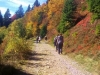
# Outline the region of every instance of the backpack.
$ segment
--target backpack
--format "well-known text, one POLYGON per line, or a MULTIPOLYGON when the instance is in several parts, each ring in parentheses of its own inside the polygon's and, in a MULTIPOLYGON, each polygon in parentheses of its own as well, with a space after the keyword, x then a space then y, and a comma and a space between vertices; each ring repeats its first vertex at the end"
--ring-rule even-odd
POLYGON ((58 44, 63 43, 63 36, 59 36, 57 40, 58 44))
POLYGON ((57 37, 55 37, 54 40, 55 43, 57 41, 57 37))

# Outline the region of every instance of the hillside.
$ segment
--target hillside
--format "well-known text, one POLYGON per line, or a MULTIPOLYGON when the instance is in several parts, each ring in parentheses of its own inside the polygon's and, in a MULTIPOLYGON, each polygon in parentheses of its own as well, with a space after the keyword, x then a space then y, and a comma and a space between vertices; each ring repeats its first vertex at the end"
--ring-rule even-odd
MULTIPOLYGON (((72 15, 73 15, 73 23, 75 23, 75 25, 73 27, 63 34, 65 38, 65 42, 64 49, 65 50, 68 52, 73 52, 73 51, 77 52, 79 51, 78 48, 82 49, 82 50, 84 54, 84 50, 91 50, 89 51, 94 53, 91 54, 95 54, 94 52, 98 52, 99 44, 98 37, 97 39, 95 34, 96 26, 98 23, 99 25, 99 20, 97 20, 93 23, 91 23, 91 19, 92 13, 87 10, 87 4, 85 0, 79 0, 81 1, 75 0, 74 1, 75 6, 76 4, 76 9, 72 15), (93 49, 97 48, 96 49, 96 50, 93 49)), ((46 25, 47 27, 47 35, 49 40, 53 40, 53 37, 57 35, 59 32, 57 31, 57 27, 60 21, 62 13, 62 9, 64 4, 64 1, 63 0, 59 0, 57 4, 56 1, 57 0, 49 0, 48 4, 44 4, 42 5, 43 6, 37 7, 33 10, 27 13, 24 18, 26 26, 28 27, 28 25, 32 25, 33 27, 33 34, 35 35, 39 35, 40 30, 42 29, 42 26, 46 25)), ((87 53, 86 51, 85 53, 87 53)))
MULTIPOLYGON (((91 0, 48 0, 48 3, 42 5, 38 7, 34 7, 34 9, 26 13, 24 17, 17 20, 13 20, 15 21, 11 23, 8 28, 3 27, 3 28, 0 29, 0 31, 3 31, 0 34, 0 44, 1 42, 0 49, 0 54, 3 58, 2 54, 3 56, 4 54, 4 58, 7 57, 11 59, 12 56, 12 53, 16 55, 16 57, 12 59, 16 60, 14 59, 18 58, 19 59, 24 59, 29 56, 27 54, 31 52, 27 40, 30 38, 34 38, 39 35, 44 39, 44 36, 47 35, 49 44, 53 44, 54 37, 59 33, 62 33, 64 37, 64 43, 63 50, 63 54, 68 55, 81 64, 86 67, 87 70, 92 72, 93 71, 98 73, 99 74, 100 74, 99 69, 100 71, 100 40, 99 42, 100 36, 100 13, 99 15, 100 10, 99 9, 100 7, 98 6, 100 2, 99 0, 97 1, 93 0, 92 2, 91 0), (92 8, 91 4, 95 4, 93 5, 94 7, 92 8), (95 5, 97 4, 97 6, 95 9, 95 5), (8 55, 10 55, 11 53, 11 56, 8 55), (66 2, 68 1, 68 3, 66 2)), ((15 17, 14 15, 13 18, 15 17)))
MULTIPOLYGON (((72 23, 76 25, 73 26, 68 30, 64 33, 63 32, 64 38, 64 46, 63 50, 64 54, 73 54, 77 55, 72 57, 78 57, 76 56, 80 55, 85 58, 86 57, 88 57, 92 59, 97 61, 98 60, 100 59, 99 57, 100 55, 100 45, 99 36, 96 35, 96 27, 99 23, 100 25, 99 19, 94 21, 93 23, 91 22, 92 16, 93 15, 88 9, 88 5, 86 1, 87 0, 74 0, 74 4, 76 7, 76 9, 74 10, 72 15, 73 17, 72 23)), ((33 34, 35 35, 39 35, 39 30, 41 33, 42 26, 46 25, 47 27, 47 34, 46 34, 49 40, 49 42, 53 44, 53 39, 59 32, 58 33, 57 28, 60 22, 61 16, 62 18, 62 13, 64 6, 64 0, 57 0, 59 1, 53 0, 49 0, 48 4, 44 4, 42 5, 43 6, 37 7, 33 10, 26 14, 25 18, 29 18, 26 20, 26 24, 29 25, 28 23, 29 23, 36 29, 33 29, 33 34)), ((100 67, 100 64, 96 64, 95 66, 97 67, 99 65, 100 67)), ((85 60, 84 58, 83 61, 85 60)), ((94 66, 93 64, 92 67, 94 66)), ((99 70, 99 67, 98 68, 99 70)))

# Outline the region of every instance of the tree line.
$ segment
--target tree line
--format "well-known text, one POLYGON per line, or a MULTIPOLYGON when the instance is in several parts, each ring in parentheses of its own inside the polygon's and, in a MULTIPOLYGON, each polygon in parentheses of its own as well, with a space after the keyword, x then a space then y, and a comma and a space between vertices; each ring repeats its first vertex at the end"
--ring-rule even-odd
POLYGON ((34 7, 36 7, 40 6, 40 4, 38 0, 35 0, 35 1, 32 6, 33 7, 30 7, 30 3, 28 6, 26 11, 24 12, 23 6, 21 4, 18 9, 13 16, 11 16, 9 8, 7 9, 4 15, 2 15, 1 9, 0 12, 0 27, 4 26, 8 27, 8 25, 16 19, 22 18, 26 13, 34 9, 34 7))

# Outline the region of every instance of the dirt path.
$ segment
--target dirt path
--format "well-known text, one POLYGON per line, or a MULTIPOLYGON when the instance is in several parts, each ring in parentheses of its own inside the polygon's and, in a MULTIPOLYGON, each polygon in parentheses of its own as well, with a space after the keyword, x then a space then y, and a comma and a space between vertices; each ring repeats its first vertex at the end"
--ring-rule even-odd
POLYGON ((86 71, 82 69, 81 68, 77 63, 66 56, 66 57, 63 55, 59 55, 55 50, 55 48, 47 44, 42 42, 42 43, 39 44, 35 43, 34 44, 34 48, 32 49, 36 49, 33 51, 35 51, 35 55, 32 55, 31 60, 26 61, 27 63, 27 65, 23 65, 23 70, 28 73, 32 75, 93 75, 91 74, 86 71))

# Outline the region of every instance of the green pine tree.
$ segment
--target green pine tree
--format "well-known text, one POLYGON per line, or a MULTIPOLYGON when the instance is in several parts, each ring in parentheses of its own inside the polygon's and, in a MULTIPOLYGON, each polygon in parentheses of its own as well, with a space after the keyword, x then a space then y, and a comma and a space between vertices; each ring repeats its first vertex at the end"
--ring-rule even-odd
POLYGON ((16 14, 17 18, 16 16, 17 20, 18 18, 22 18, 24 15, 24 10, 22 6, 23 5, 20 5, 18 11, 17 9, 16 14))
POLYGON ((4 24, 7 28, 8 26, 11 22, 10 15, 11 17, 10 10, 8 8, 4 15, 4 24))
POLYGON ((73 26, 72 20, 72 16, 73 12, 75 9, 74 0, 65 0, 64 9, 63 7, 62 16, 60 22, 57 28, 58 32, 62 33, 66 32, 69 28, 73 26))
POLYGON ((30 4, 29 4, 27 9, 25 13, 29 12, 31 9, 30 4))
POLYGON ((0 27, 3 26, 3 18, 0 10, 0 27))

